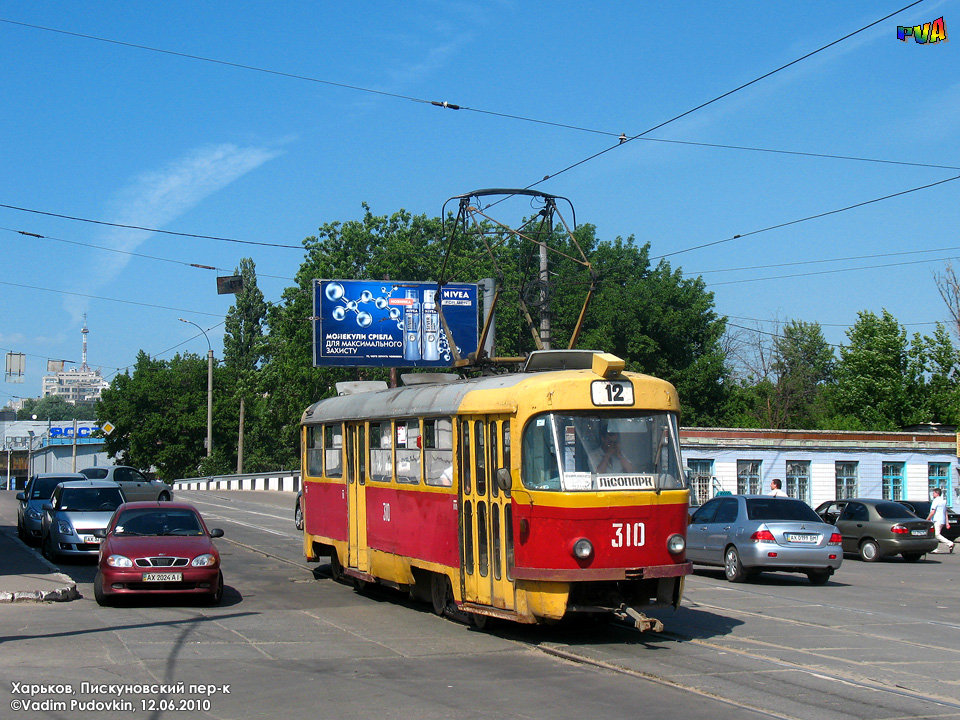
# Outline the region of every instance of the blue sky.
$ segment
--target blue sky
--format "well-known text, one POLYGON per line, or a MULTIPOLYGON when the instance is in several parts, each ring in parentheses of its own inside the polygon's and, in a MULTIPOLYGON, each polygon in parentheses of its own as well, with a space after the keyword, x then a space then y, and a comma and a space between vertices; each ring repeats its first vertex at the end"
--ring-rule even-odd
POLYGON ((323 223, 359 218, 365 201, 376 215, 408 210, 436 217, 449 197, 484 187, 525 187, 550 174, 537 188, 571 199, 579 221, 595 224, 601 240, 632 235, 689 275, 703 275, 721 313, 735 325, 772 330, 774 320, 820 322, 829 342, 842 345, 859 311, 889 311, 913 334, 950 318, 933 279, 951 257, 960 257, 958 181, 770 231, 756 231, 956 177, 959 170, 729 149, 723 145, 960 167, 960 76, 956 41, 929 45, 897 41, 895 28, 944 18, 948 36, 960 25, 960 2, 922 2, 832 47, 645 136, 623 145, 567 172, 558 171, 613 145, 618 134, 637 135, 908 5, 895 2, 586 3, 562 2, 259 3, 171 1, 164 3, 0 3, 0 60, 4 69, 0 124, 0 271, 0 348, 28 354, 24 384, 0 384, 0 399, 38 396, 46 358, 80 361, 82 316, 87 314, 90 365, 109 375, 133 363, 138 350, 168 358, 176 352, 206 353, 206 342, 181 316, 207 328, 219 358, 223 319, 233 297, 215 294, 215 272, 189 267, 190 262, 232 271, 243 256, 254 258, 266 299, 276 302, 302 262, 300 243, 323 223), (279 245, 266 247, 110 227, 52 215, 279 245), (405 98, 453 102, 468 110, 447 110, 405 98))

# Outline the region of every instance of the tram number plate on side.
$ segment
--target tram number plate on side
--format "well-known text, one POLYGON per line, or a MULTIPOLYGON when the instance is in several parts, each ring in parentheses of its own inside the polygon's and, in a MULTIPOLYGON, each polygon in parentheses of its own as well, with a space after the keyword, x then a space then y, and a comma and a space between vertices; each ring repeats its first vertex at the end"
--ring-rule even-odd
POLYGON ((593 404, 597 406, 608 406, 613 405, 632 406, 634 403, 634 391, 632 383, 628 381, 600 381, 598 380, 591 383, 591 396, 593 404))

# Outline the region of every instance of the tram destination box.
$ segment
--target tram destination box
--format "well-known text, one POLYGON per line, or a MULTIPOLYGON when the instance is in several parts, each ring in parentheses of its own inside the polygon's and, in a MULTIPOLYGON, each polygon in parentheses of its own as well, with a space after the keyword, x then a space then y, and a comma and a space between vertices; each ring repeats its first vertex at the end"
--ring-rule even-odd
POLYGON ((476 284, 448 283, 439 290, 436 282, 364 281, 352 280, 314 280, 314 322, 313 354, 315 366, 448 367, 453 363, 453 355, 440 320, 441 307, 458 353, 462 358, 478 349, 478 293, 476 284))

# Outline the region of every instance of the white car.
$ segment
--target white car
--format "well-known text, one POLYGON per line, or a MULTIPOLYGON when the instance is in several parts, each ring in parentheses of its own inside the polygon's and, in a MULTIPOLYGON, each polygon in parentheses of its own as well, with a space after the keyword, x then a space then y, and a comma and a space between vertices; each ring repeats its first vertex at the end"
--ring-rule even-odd
POLYGON ((124 466, 98 466, 80 470, 79 472, 90 479, 114 481, 119 485, 126 501, 170 501, 173 496, 171 487, 162 481, 150 481, 138 470, 132 467, 124 466))

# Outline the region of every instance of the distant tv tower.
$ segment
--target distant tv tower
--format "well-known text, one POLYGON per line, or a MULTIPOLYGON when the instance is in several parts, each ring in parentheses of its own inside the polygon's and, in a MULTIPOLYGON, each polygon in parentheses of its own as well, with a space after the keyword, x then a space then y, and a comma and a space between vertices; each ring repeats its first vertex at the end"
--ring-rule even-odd
POLYGON ((87 336, 89 332, 87 325, 87 316, 85 312, 83 315, 84 322, 82 330, 82 364, 80 369, 87 372, 90 368, 87 365, 87 336))

